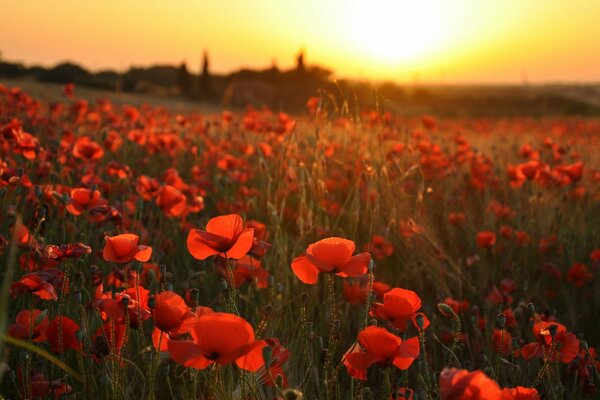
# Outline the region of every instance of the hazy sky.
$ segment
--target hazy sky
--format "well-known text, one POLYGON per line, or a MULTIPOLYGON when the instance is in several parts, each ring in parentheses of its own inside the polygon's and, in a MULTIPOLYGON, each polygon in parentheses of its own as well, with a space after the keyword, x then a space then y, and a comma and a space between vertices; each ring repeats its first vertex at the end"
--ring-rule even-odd
POLYGON ((212 71, 227 72, 241 67, 268 67, 274 59, 280 68, 292 67, 298 49, 305 48, 307 61, 331 68, 341 77, 358 77, 382 80, 440 82, 535 82, 559 81, 568 82, 600 81, 600 0, 298 0, 164 0, 1 0, 0 46, 3 59, 48 65, 67 60, 76 61, 91 69, 110 68, 124 70, 130 66, 160 63, 177 64, 186 61, 190 70, 198 71, 203 48, 209 49, 212 71))

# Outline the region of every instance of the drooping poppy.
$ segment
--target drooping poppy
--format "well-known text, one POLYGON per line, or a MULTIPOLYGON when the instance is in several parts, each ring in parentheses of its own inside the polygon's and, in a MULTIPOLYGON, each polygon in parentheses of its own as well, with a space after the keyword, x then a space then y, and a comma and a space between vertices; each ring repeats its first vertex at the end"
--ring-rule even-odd
POLYGON ((367 271, 371 258, 369 253, 365 252, 352 256, 355 249, 355 245, 353 241, 347 239, 336 237, 329 237, 309 245, 305 253, 295 258, 292 262, 291 267, 294 273, 303 283, 310 284, 315 284, 318 280, 319 273, 334 273, 342 277, 356 277, 364 275, 367 271))
POLYGON ((440 373, 439 382, 440 391, 442 400, 498 400, 502 399, 502 395, 501 390, 497 383, 479 370, 471 372, 463 369, 450 368, 446 368, 440 373))
POLYGON ((156 201, 157 206, 161 208, 164 213, 169 217, 179 217, 184 213, 186 209, 187 201, 186 196, 173 186, 169 185, 165 185, 158 191, 156 201))
POLYGON ((138 245, 139 239, 138 235, 128 233, 110 237, 105 235, 105 246, 103 250, 103 257, 105 261, 121 263, 127 263, 133 260, 144 262, 146 262, 150 259, 152 252, 152 247, 142 245, 138 245))
POLYGON ((268 344, 262 340, 256 341, 252 326, 244 319, 235 315, 226 313, 208 313, 198 317, 190 327, 191 340, 168 340, 168 350, 172 359, 180 365, 197 369, 204 369, 213 364, 228 365, 235 362, 238 367, 247 371, 254 372, 264 365, 263 348, 268 344))
POLYGON ((385 368, 392 365, 400 369, 405 370, 409 368, 413 362, 419 355, 420 347, 418 338, 414 337, 403 341, 400 337, 394 335, 384 328, 373 326, 369 326, 361 331, 358 335, 358 341, 360 348, 354 347, 344 355, 343 362, 351 376, 357 379, 363 380, 367 380, 367 370, 370 366, 375 364, 385 368))
POLYGON ((423 319, 423 324, 422 329, 426 329, 429 325, 429 319, 423 314, 417 312, 421 307, 421 299, 415 292, 400 288, 394 288, 383 295, 383 303, 373 303, 371 314, 376 318, 390 321, 395 327, 403 331, 407 329, 408 320, 412 320, 415 327, 420 328, 416 322, 416 315, 422 315, 423 319))
POLYGON ((246 255, 253 245, 254 232, 254 228, 243 228, 243 222, 241 216, 234 214, 215 217, 209 220, 206 226, 206 230, 195 229, 191 229, 188 235, 187 242, 187 247, 192 256, 197 259, 202 260, 214 255, 218 255, 225 258, 234 259, 239 259, 246 255))
POLYGON ((56 268, 50 268, 27 274, 21 277, 20 280, 11 284, 10 291, 11 296, 15 298, 19 295, 25 293, 32 293, 42 299, 47 300, 58 300, 57 290, 61 289, 64 275, 62 271, 56 268))
POLYGON ((83 243, 71 243, 63 245, 48 245, 45 247, 44 254, 46 257, 57 262, 60 262, 68 258, 75 259, 91 253, 91 248, 83 243))

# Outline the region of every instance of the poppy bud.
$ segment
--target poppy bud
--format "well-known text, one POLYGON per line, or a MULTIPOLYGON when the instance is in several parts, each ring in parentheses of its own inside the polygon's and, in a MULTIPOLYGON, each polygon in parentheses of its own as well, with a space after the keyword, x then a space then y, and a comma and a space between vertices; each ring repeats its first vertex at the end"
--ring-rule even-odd
POLYGON ((377 320, 374 318, 372 318, 371 320, 370 318, 369 325, 373 326, 377 326, 378 324, 377 320))
POLYGON ((557 331, 558 327, 558 326, 554 324, 553 324, 548 327, 548 331, 549 331, 552 338, 554 338, 554 337, 557 331))
POLYGON ((268 286, 271 287, 274 285, 275 281, 274 277, 271 274, 267 279, 268 286))
POLYGON ((221 289, 225 291, 228 290, 228 285, 225 279, 221 279, 220 281, 220 285, 221 289))
POLYGON ((96 184, 92 184, 90 188, 91 191, 93 192, 97 190, 98 188, 96 184))
POLYGON ((308 293, 304 292, 301 295, 302 299, 304 303, 305 304, 306 304, 310 296, 308 293))
POLYGON ((584 351, 588 351, 589 347, 587 343, 587 342, 582 340, 581 342, 580 340, 580 346, 584 351))
POLYGON ((423 328, 425 324, 425 320, 423 314, 420 313, 415 316, 415 320, 417 325, 420 329, 424 329, 423 328))
POLYGON ((150 281, 156 281, 156 272, 155 274, 154 270, 150 269, 148 272, 148 277, 150 281))
POLYGON ((329 350, 325 348, 321 350, 320 357, 321 363, 325 364, 327 361, 329 357, 329 350))
POLYGON ((190 296, 193 302, 193 305, 198 305, 199 303, 199 290, 196 288, 192 288, 190 291, 190 296))
POLYGON ((275 385, 278 387, 282 387, 284 382, 282 374, 277 374, 275 377, 275 385))
POLYGON ((506 325, 506 317, 503 313, 499 313, 496 318, 496 327, 499 329, 504 329, 506 325))
POLYGON ((265 346, 263 349, 262 353, 265 364, 265 368, 269 368, 271 364, 272 360, 272 348, 269 346, 265 346))
POLYGON ((77 291, 79 292, 75 292, 75 299, 78 304, 81 304, 82 302, 82 296, 81 292, 77 291))
POLYGON ((37 198, 40 198, 43 193, 41 187, 42 186, 37 185, 35 186, 34 187, 34 193, 37 198))
MULTIPOLYGON (((0 198, 3 198, 7 191, 6 188, 2 187, 4 188, 0 188, 0 198)), ((14 372, 13 373, 14 375, 14 372)))
POLYGON ((536 314, 535 307, 533 303, 528 303, 527 308, 528 306, 529 311, 532 315, 536 314))
MULTIPOLYGON (((285 400, 303 400, 303 393, 296 389, 285 389, 287 390, 283 391, 283 396, 285 400)), ((278 375, 279 378, 282 375, 278 375)))
POLYGON ((159 269, 160 273, 163 278, 164 280, 165 278, 165 277, 167 270, 167 266, 163 264, 161 265, 160 265, 159 269))
POLYGON ((438 303, 437 307, 441 314, 445 316, 446 317, 450 317, 454 315, 452 314, 455 314, 453 310, 448 304, 444 303, 438 303))
POLYGON ((134 271, 138 272, 142 270, 142 263, 137 261, 133 261, 131 264, 131 269, 134 271))
POLYGON ((172 283, 167 283, 165 287, 166 290, 169 291, 173 291, 173 288, 172 283))
POLYGON ((154 309, 156 302, 156 301, 155 297, 152 297, 148 299, 148 307, 152 309, 154 309))
POLYGON ((121 301, 122 304, 124 308, 127 308, 129 303, 129 298, 125 297, 123 297, 121 301))

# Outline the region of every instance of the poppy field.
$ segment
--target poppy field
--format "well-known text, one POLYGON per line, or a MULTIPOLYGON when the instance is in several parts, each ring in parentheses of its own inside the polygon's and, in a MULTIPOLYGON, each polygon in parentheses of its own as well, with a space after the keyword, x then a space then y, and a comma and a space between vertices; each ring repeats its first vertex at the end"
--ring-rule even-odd
POLYGON ((0 398, 99 399, 534 399, 596 398, 599 394, 600 290, 600 119, 577 117, 448 118, 399 116, 383 110, 353 111, 327 97, 309 99, 304 114, 294 116, 266 109, 206 114, 176 114, 163 107, 117 105, 106 99, 91 101, 78 98, 76 87, 67 84, 59 100, 38 100, 19 88, 0 85, 0 398))

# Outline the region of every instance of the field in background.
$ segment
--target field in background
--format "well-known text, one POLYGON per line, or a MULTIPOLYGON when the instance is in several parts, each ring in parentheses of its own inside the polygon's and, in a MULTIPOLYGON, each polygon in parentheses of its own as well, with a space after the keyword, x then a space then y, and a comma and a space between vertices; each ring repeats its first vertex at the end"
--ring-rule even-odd
MULTIPOLYGON (((600 382, 594 348, 599 345, 600 237, 600 119, 538 112, 519 117, 519 103, 499 117, 435 117, 424 114, 436 108, 355 109, 328 96, 310 99, 304 112, 296 116, 266 109, 221 111, 219 107, 169 99, 115 94, 20 81, 0 87, 0 212, 3 291, 0 295, 0 334, 7 335, 0 393, 7 397, 134 398, 300 399, 325 399, 458 398, 481 389, 491 399, 517 399, 508 388, 533 387, 547 399, 594 397, 600 382), (231 325, 257 336, 241 347, 231 325), (210 333, 197 334, 211 320, 210 333), (226 221, 212 218, 235 214, 226 221)), ((583 114, 599 104, 597 91, 573 87, 563 90, 583 114)))

